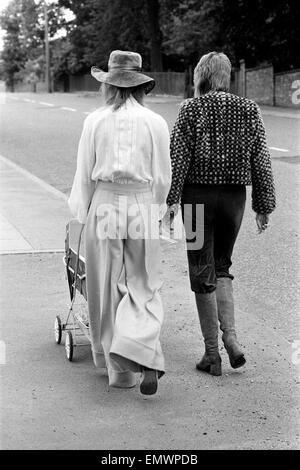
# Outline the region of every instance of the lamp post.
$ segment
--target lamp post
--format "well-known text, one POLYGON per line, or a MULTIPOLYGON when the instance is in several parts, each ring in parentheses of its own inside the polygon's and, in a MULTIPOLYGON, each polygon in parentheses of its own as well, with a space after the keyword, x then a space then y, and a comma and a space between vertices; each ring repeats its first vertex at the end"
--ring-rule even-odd
POLYGON ((50 52, 49 47, 48 26, 48 16, 46 0, 44 0, 44 15, 45 31, 44 29, 45 37, 45 58, 46 66, 45 75, 46 89, 48 93, 52 93, 51 85, 50 64, 50 52))

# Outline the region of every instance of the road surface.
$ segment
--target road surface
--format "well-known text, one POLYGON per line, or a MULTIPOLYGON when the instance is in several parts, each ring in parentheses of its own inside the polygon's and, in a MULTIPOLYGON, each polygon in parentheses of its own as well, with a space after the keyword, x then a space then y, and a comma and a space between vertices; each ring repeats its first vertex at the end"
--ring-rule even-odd
MULTIPOLYGON (((57 312, 63 316, 67 311, 68 298, 61 253, 41 252, 1 256, 1 328, 6 347, 5 363, 2 367, 2 449, 131 449, 299 449, 299 354, 299 262, 299 167, 300 161, 299 114, 292 111, 263 108, 273 160, 278 204, 267 233, 257 236, 249 193, 245 216, 234 255, 235 293, 239 336, 247 357, 246 367, 233 371, 222 349, 223 376, 218 378, 196 372, 194 366, 203 350, 193 297, 189 289, 184 243, 163 243, 162 274, 165 282, 162 292, 166 315, 162 338, 167 370, 166 376, 161 380, 158 395, 148 398, 141 396, 138 389, 125 391, 107 389, 106 377, 99 377, 92 363, 89 348, 79 349, 72 364, 65 360, 63 348, 53 343, 53 321, 57 312)), ((55 197, 48 184, 67 196, 71 186, 76 162, 76 151, 83 119, 102 102, 96 94, 8 94, 1 96, 0 135, 0 154, 4 157, 2 170, 5 192, 9 191, 16 207, 9 207, 9 197, 2 206, 6 218, 12 222, 23 199, 32 197, 32 205, 46 198, 49 202, 47 218, 54 230, 62 224, 60 216, 68 217, 63 198, 55 197), (39 178, 35 179, 22 172, 20 168, 39 178), (19 166, 6 165, 5 159, 19 166)), ((178 110, 179 99, 153 96, 147 105, 164 116, 171 128, 178 110)), ((36 213, 36 221, 31 214, 33 236, 43 216, 36 213)), ((63 243, 54 238, 58 250, 63 250, 63 243)), ((30 199, 23 211, 30 209, 30 199)), ((30 223, 25 226, 30 236, 30 223)))

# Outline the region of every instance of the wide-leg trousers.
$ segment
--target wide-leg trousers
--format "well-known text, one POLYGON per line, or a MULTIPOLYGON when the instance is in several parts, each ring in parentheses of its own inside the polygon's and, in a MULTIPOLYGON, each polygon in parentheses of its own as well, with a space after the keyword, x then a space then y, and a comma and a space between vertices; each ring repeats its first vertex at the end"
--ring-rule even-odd
POLYGON ((164 372, 164 359, 160 342, 160 334, 164 315, 162 302, 159 290, 161 286, 160 275, 160 246, 159 237, 149 233, 149 222, 158 226, 158 220, 150 215, 153 199, 150 186, 142 184, 122 184, 99 181, 91 203, 85 229, 85 243, 87 295, 92 352, 95 365, 101 368, 107 368, 110 386, 129 387, 136 385, 136 373, 141 372, 143 366, 158 370, 160 377, 164 372))

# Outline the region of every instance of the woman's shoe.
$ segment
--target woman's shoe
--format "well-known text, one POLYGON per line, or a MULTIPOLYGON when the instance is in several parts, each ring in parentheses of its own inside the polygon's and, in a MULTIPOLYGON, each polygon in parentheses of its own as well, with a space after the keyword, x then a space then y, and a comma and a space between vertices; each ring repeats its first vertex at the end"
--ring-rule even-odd
POLYGON ((213 357, 210 357, 206 354, 205 353, 200 362, 196 364, 196 366, 197 370, 206 372, 211 374, 212 375, 217 376, 221 376, 222 374, 221 359, 220 355, 217 355, 213 357))
POLYGON ((140 392, 145 395, 152 395, 156 393, 157 392, 158 384, 158 371, 154 369, 146 368, 148 367, 143 367, 142 376, 142 381, 140 384, 140 392))

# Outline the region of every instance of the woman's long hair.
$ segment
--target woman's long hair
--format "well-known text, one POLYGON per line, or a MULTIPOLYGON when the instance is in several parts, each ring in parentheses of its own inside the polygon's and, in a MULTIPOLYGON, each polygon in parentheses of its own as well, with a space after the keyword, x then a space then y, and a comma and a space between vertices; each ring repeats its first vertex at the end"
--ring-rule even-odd
POLYGON ((196 98, 210 91, 229 91, 230 87, 231 69, 231 63, 228 57, 223 53, 211 52, 201 57, 201 58, 194 70, 194 94, 196 98))
POLYGON ((144 104, 144 99, 147 89, 146 84, 144 84, 134 87, 125 88, 103 83, 101 88, 103 91, 105 101, 107 105, 112 105, 114 111, 122 107, 131 96, 140 104, 143 106, 144 104))

